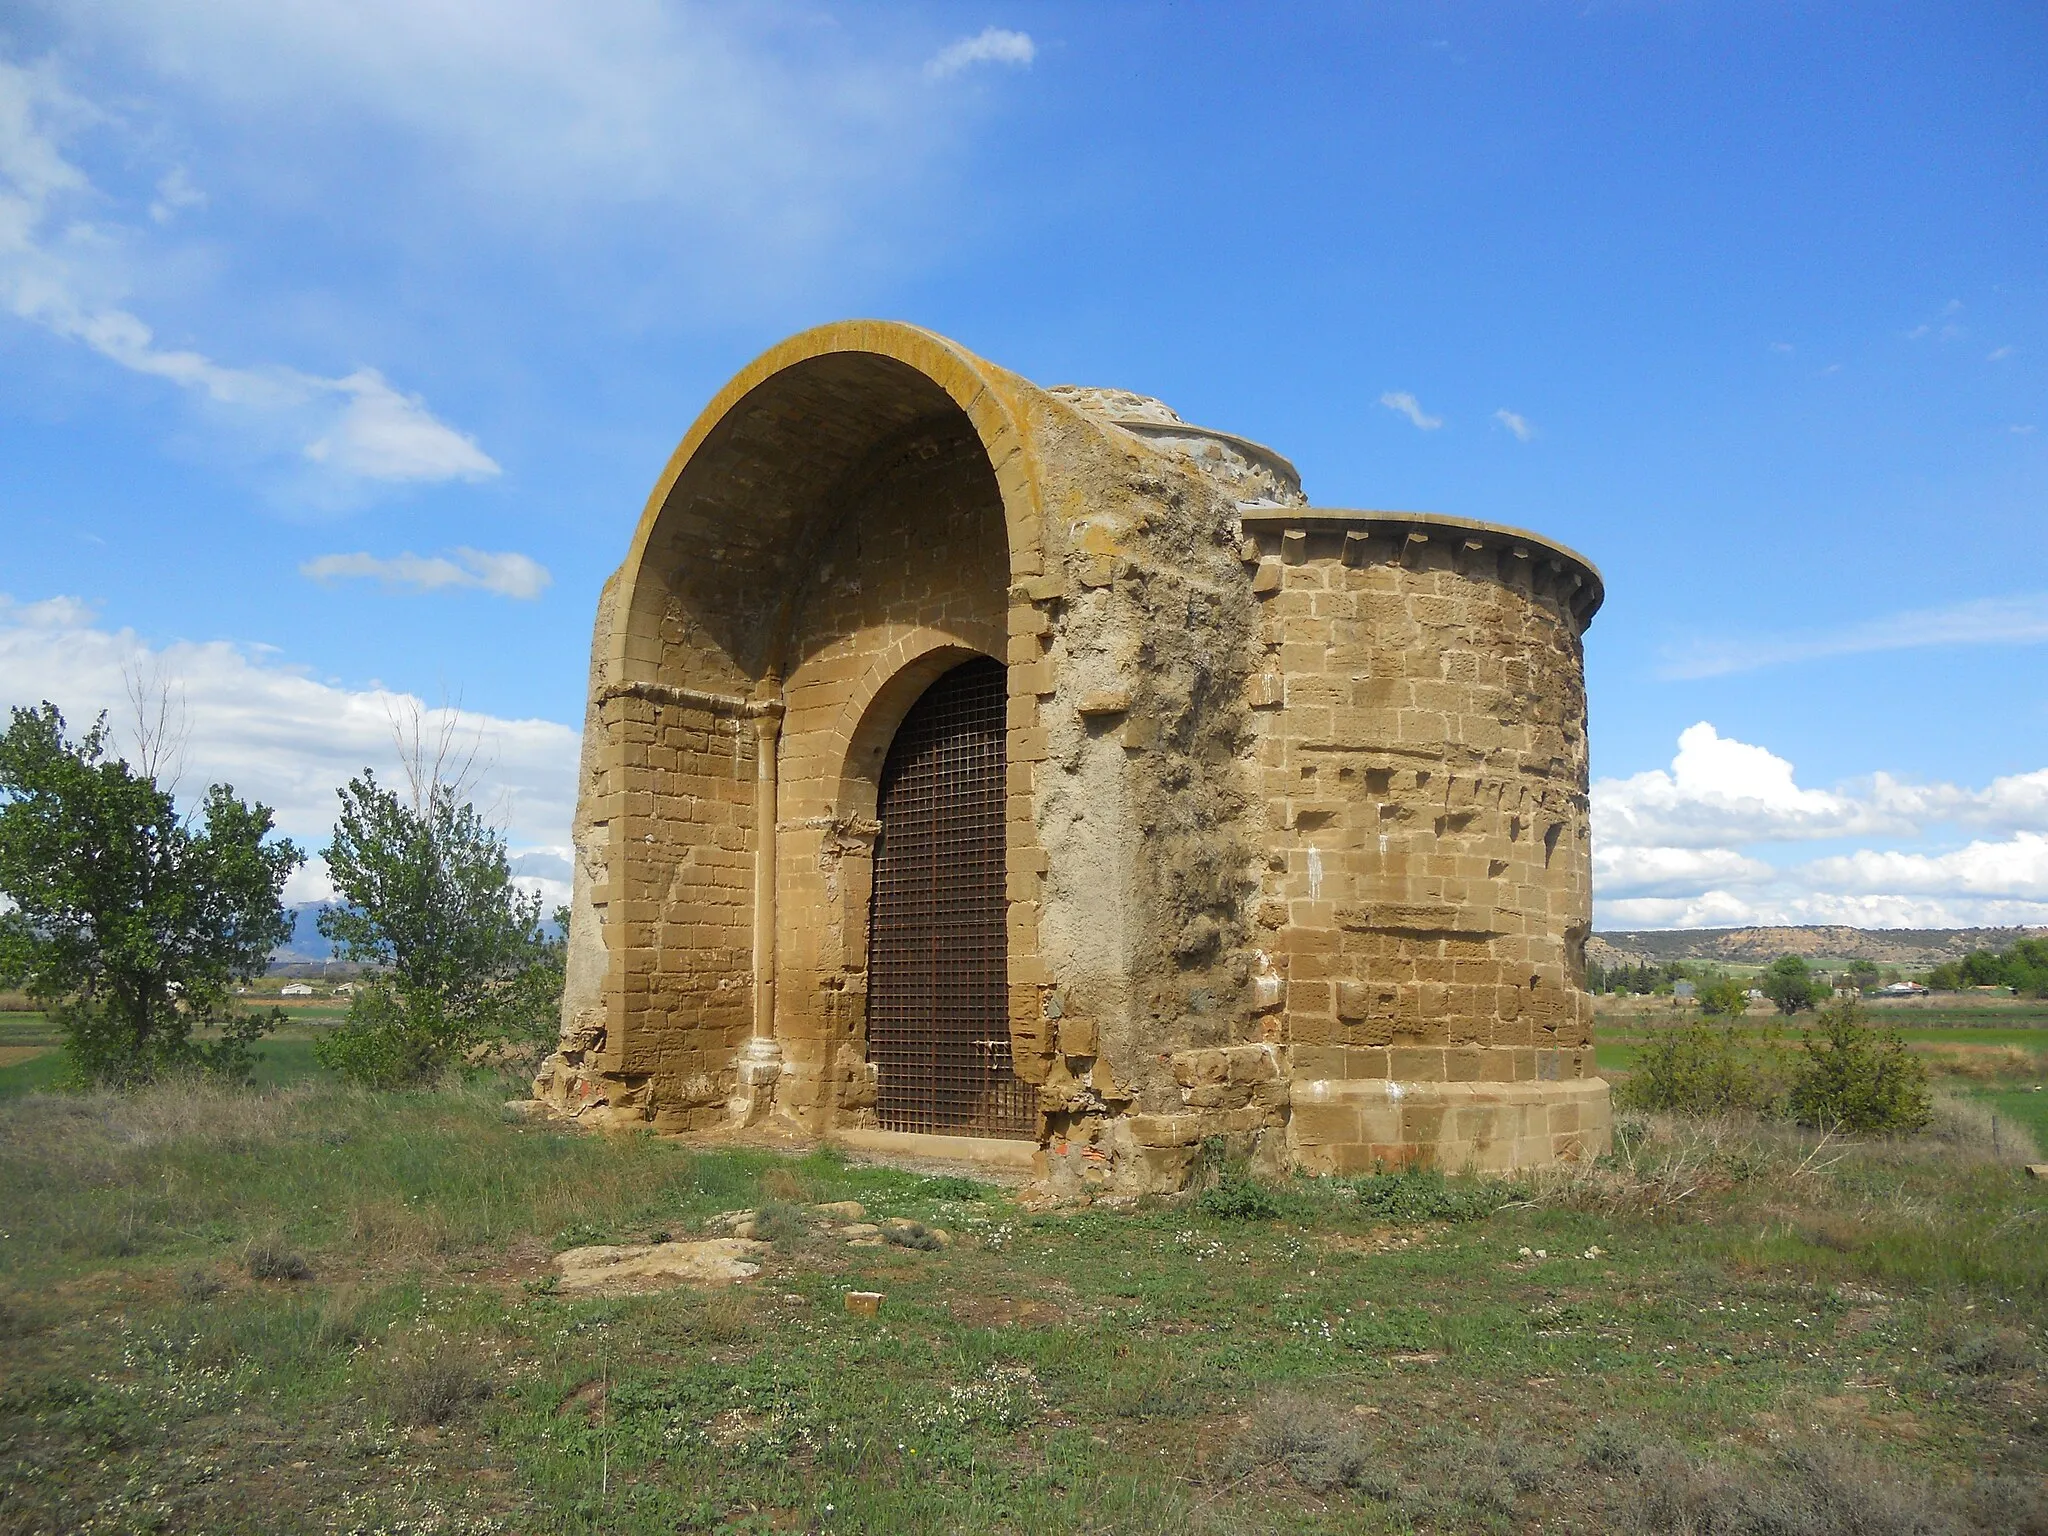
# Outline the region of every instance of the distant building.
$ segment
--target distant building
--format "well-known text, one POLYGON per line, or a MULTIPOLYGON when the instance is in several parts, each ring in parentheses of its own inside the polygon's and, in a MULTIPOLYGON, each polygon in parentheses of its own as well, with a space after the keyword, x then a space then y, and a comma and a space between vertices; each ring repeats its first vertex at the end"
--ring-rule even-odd
POLYGON ((1903 980, 1889 984, 1877 989, 1876 995, 1882 997, 1905 997, 1926 995, 1929 990, 1926 986, 1913 982, 1903 980))
POLYGON ((334 988, 334 995, 338 997, 352 997, 356 990, 354 982, 342 982, 334 988))
POLYGON ((310 997, 314 995, 314 989, 308 984, 301 982, 292 982, 281 988, 280 997, 310 997))

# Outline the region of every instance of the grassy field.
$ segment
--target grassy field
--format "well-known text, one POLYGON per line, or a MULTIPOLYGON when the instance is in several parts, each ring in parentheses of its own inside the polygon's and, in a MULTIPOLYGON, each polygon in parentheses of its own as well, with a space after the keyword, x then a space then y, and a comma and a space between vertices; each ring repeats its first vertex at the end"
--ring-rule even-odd
POLYGON ((1028 1215, 990 1186, 808 1157, 569 1134, 507 1115, 503 1082, 378 1097, 315 1082, 247 1093, 170 1086, 135 1096, 16 1096, 0 1116, 0 1531, 641 1532, 1861 1531, 2048 1531, 2048 1394, 2041 1371, 2048 1290, 2048 1188, 1990 1152, 1983 1115, 1948 1109, 1938 1137, 1847 1147, 1760 1127, 1635 1125, 1606 1166, 1514 1184, 1394 1178, 1281 1185, 1270 1214, 1236 1221, 1186 1207, 1028 1215), (846 1198, 949 1230, 949 1249, 854 1249, 792 1218, 759 1279, 732 1289, 573 1300, 552 1289, 550 1254, 567 1245, 697 1234, 721 1210, 846 1198), (879 1318, 851 1317, 841 1302, 855 1288, 886 1293, 879 1318))
MULTIPOLYGON (((2006 1123, 2020 1126, 2040 1148, 2048 1149, 2048 1003, 2033 1001, 2016 1006, 2009 1000, 1955 1005, 1941 1009, 1868 1009, 1865 1016, 1873 1025, 1895 1030, 1928 1067, 1933 1083, 1943 1091, 1975 1101, 2006 1123)), ((1596 1035, 1595 1059, 1602 1073, 1616 1080, 1631 1070, 1642 1045, 1660 1031, 1699 1021, 1696 1012, 1676 1013, 1664 1007, 1629 1012, 1614 1010, 1602 1013, 1596 1035)), ((1742 1022, 1742 1031, 1756 1037, 1771 1036, 1796 1042, 1799 1029, 1759 1010, 1742 1022)))

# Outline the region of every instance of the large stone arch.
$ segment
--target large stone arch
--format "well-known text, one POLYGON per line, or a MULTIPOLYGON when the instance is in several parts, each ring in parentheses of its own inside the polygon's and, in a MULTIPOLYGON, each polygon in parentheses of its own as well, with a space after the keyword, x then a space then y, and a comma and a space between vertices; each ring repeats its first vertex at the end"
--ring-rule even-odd
MULTIPOLYGON (((616 617, 600 666, 613 685, 662 682, 681 686, 752 685, 747 665, 775 659, 746 653, 748 636, 738 633, 708 636, 730 665, 721 677, 714 659, 662 630, 680 562, 714 558, 720 581, 736 591, 786 588, 791 571, 816 537, 833 491, 875 447, 921 418, 951 408, 965 418, 981 445, 1000 493, 1013 577, 1043 572, 1040 473, 1028 445, 1023 394, 1035 388, 929 331, 895 322, 861 321, 823 325, 787 339, 742 370, 708 404, 673 453, 647 500, 619 574, 616 617)), ((764 609, 758 615, 765 636, 783 614, 764 609)))

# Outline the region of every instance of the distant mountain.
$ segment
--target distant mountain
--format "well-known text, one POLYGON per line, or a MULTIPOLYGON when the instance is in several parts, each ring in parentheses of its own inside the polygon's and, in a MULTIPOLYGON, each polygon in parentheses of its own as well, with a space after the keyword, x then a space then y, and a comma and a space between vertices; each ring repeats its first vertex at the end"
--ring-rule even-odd
POLYGON ((293 921, 292 933, 284 943, 272 951, 270 962, 273 969, 281 965, 325 962, 335 957, 334 944, 318 932, 317 923, 319 915, 330 904, 322 902, 296 903, 288 909, 293 921))
POLYGON ((1587 945, 1587 960, 1605 967, 1687 960, 1761 964, 1786 954, 1843 961, 1864 960, 1890 966, 1929 966, 1981 949, 2001 949, 2019 938, 2048 935, 2048 928, 1868 929, 1829 925, 1690 930, 1603 931, 1593 934, 1587 945))
MULTIPOLYGON (((275 975, 289 968, 338 964, 336 946, 318 931, 318 916, 332 903, 306 902, 292 905, 288 908, 293 920, 292 932, 285 942, 271 952, 268 970, 275 975)), ((561 937, 560 929, 551 919, 542 923, 542 931, 550 937, 561 937)))

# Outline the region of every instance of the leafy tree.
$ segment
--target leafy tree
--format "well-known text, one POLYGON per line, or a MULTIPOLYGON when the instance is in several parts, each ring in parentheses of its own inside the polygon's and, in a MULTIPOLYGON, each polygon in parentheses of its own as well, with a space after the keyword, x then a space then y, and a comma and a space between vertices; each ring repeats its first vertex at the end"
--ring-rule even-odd
POLYGON ((1703 1014, 1737 1020, 1745 1015, 1749 1002, 1747 985, 1736 977, 1716 977, 1701 986, 1697 995, 1703 1014))
POLYGON ((1773 962, 1758 978, 1758 987, 1786 1016, 1815 1007, 1828 990, 1813 974, 1806 961, 1801 956, 1785 955, 1773 962))
POLYGON ((1945 962, 1932 969, 1926 984, 1940 990, 1959 990, 1980 986, 2007 986, 2024 995, 2048 996, 2048 939, 2021 938, 2003 951, 1975 950, 1958 961, 1945 962))
POLYGON ((339 792, 341 813, 325 856, 342 903, 320 914, 320 931, 338 944, 344 957, 382 972, 356 991, 345 1024, 315 1046, 318 1059, 351 1078, 378 1086, 401 1086, 433 1074, 471 1046, 488 1041, 551 1039, 560 1002, 564 945, 543 930, 540 899, 513 886, 503 837, 439 774, 417 779, 410 801, 381 786, 368 768, 339 792))
POLYGON ((1866 959, 1853 961, 1846 969, 1844 976, 1845 983, 1861 992, 1875 991, 1881 984, 1881 971, 1875 963, 1866 959))
POLYGON ((1909 1053, 1897 1031, 1875 1032, 1863 1024, 1854 1004, 1824 1009, 1815 1028, 1806 1032, 1805 1056, 1788 1095, 1791 1117, 1801 1125, 1852 1132, 1917 1130, 1932 1118, 1924 1064, 1909 1053))
POLYGON ((259 975, 292 926, 280 903, 283 884, 304 857, 289 840, 273 840, 270 808, 238 799, 228 785, 211 785, 196 816, 180 818, 172 793, 109 754, 104 714, 78 742, 68 738, 62 714, 46 700, 38 710, 16 708, 0 746, 0 890, 12 905, 0 918, 0 980, 23 987, 58 1018, 74 1072, 89 1082, 142 1082, 172 1069, 202 1067, 244 1077, 250 1064, 248 1048, 276 1019, 235 1010, 230 985, 259 975), (195 1027, 220 1026, 216 1042, 194 1042, 195 1027))

